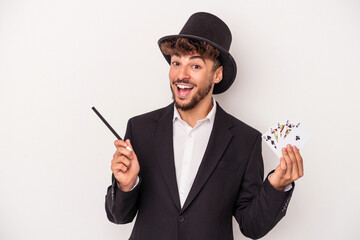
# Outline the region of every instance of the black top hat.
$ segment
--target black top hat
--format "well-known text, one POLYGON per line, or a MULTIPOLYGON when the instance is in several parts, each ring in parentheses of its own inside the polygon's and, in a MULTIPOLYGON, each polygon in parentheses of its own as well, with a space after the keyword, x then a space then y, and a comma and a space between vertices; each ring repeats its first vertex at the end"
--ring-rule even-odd
MULTIPOLYGON (((235 61, 229 52, 230 44, 231 46, 232 36, 230 30, 226 24, 220 19, 214 15, 204 12, 199 12, 190 16, 190 17, 178 35, 171 35, 163 37, 158 41, 159 48, 162 42, 171 39, 181 37, 203 41, 207 42, 219 50, 220 54, 219 58, 222 66, 223 66, 223 77, 222 81, 217 84, 215 84, 213 93, 216 94, 223 93, 231 86, 235 79, 237 70, 235 61)), ((170 64, 171 56, 163 54, 168 63, 170 64)))

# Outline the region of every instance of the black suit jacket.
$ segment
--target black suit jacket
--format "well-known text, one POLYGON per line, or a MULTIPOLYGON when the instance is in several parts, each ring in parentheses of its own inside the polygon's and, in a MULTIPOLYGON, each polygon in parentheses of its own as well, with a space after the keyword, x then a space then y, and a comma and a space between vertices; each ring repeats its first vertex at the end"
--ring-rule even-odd
POLYGON ((294 187, 289 192, 280 192, 273 188, 267 180, 263 181, 264 173, 261 149, 261 133, 228 114, 218 105, 213 128, 207 148, 190 192, 182 208, 180 204, 174 162, 172 124, 174 106, 172 104, 164 108, 130 119, 127 127, 126 138, 131 139, 132 145, 140 163, 140 182, 131 192, 124 192, 119 189, 113 176, 113 183, 108 189, 105 206, 108 219, 112 222, 122 224, 131 222, 137 213, 136 221, 130 239, 143 240, 233 240, 232 221, 232 215, 236 218, 242 233, 246 236, 252 238, 260 238, 270 231, 284 215, 294 187))

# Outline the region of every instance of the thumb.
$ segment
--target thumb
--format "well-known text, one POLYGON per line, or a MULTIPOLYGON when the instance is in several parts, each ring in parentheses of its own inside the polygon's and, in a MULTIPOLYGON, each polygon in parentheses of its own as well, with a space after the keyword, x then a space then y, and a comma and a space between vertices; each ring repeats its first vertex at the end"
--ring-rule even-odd
POLYGON ((131 149, 133 149, 131 144, 130 139, 126 139, 126 141, 125 141, 130 148, 131 146, 131 149))
POLYGON ((281 175, 284 175, 286 171, 286 162, 284 158, 282 156, 280 159, 280 163, 277 167, 275 171, 276 172, 281 175))
POLYGON ((133 155, 137 156, 136 155, 134 151, 133 146, 131 144, 130 139, 126 139, 126 141, 125 141, 128 146, 126 148, 131 151, 132 151, 132 156, 135 156, 133 155))
POLYGON ((128 138, 125 142, 124 140, 125 143, 124 146, 127 150, 132 151, 133 151, 132 147, 130 143, 130 141, 128 138))

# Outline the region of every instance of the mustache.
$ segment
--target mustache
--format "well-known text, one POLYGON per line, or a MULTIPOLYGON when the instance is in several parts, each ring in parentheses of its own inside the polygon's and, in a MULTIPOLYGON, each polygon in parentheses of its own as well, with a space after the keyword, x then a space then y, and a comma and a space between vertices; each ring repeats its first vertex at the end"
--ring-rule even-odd
POLYGON ((198 85, 195 83, 191 82, 188 80, 182 80, 178 79, 174 81, 173 80, 173 84, 181 84, 179 83, 187 84, 191 84, 196 87, 198 85))

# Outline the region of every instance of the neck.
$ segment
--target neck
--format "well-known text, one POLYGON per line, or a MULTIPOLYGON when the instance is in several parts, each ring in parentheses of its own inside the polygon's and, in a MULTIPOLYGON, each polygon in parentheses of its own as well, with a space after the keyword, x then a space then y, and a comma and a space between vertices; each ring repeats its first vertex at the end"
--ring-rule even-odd
POLYGON ((205 118, 211 110, 213 106, 212 97, 211 99, 211 94, 210 94, 203 99, 193 108, 189 110, 185 111, 183 111, 179 109, 177 109, 180 115, 182 120, 186 122, 189 126, 194 127, 198 121, 205 118))

